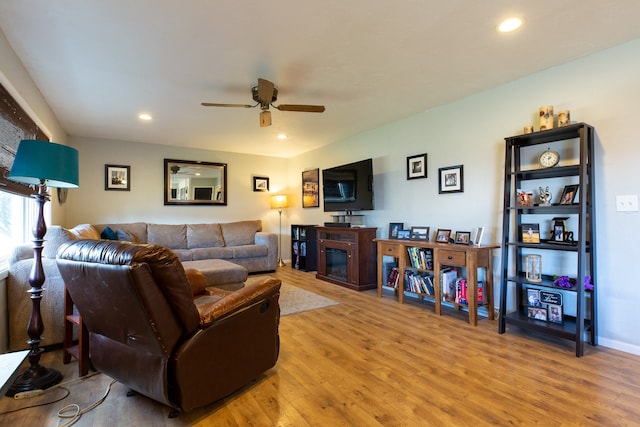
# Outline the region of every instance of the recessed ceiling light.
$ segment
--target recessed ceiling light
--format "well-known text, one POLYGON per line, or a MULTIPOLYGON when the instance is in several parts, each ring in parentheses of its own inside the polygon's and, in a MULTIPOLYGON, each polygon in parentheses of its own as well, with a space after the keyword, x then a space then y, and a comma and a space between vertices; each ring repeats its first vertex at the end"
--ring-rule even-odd
POLYGON ((276 137, 281 140, 287 139, 287 135, 284 134, 280 134, 276 137))
POLYGON ((145 121, 150 121, 152 120, 152 116, 150 114, 146 113, 140 113, 138 116, 139 119, 145 121))
POLYGON ((502 22, 498 27, 499 32, 511 32, 516 30, 521 27, 522 23, 522 19, 515 17, 510 17, 502 22))

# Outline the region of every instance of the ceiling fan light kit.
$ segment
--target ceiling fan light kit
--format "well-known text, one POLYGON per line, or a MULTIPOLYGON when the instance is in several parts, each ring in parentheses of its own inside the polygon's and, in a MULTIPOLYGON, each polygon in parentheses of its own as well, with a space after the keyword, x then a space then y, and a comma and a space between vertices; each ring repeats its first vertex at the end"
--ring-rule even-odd
POLYGON ((256 108, 259 104, 261 108, 260 119, 260 127, 266 127, 271 125, 271 113, 268 108, 271 106, 281 111, 308 112, 321 113, 325 111, 325 107, 320 105, 308 105, 288 104, 274 105, 273 103, 277 101, 278 90, 273 83, 265 79, 259 78, 258 85, 251 88, 252 98, 257 103, 253 105, 245 104, 237 104, 215 103, 202 102, 201 106, 227 107, 256 108))

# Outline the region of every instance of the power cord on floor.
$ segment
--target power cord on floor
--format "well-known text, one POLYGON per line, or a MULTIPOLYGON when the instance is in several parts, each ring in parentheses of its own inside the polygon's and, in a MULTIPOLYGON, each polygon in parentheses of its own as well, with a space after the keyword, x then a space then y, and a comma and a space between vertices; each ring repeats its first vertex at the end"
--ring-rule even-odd
POLYGON ((111 389, 112 385, 116 383, 116 380, 112 380, 105 391, 102 397, 92 404, 83 409, 80 409, 80 406, 76 404, 70 404, 66 406, 59 410, 57 414, 59 418, 66 419, 70 420, 64 423, 59 427, 67 427, 72 425, 79 420, 82 415, 90 411, 98 406, 104 402, 108 395, 111 389))

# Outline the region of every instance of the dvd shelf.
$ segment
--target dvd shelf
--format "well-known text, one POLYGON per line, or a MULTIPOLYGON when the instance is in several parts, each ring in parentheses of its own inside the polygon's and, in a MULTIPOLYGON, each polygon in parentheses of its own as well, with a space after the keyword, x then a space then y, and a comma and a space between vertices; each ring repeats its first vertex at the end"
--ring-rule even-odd
POLYGON ((313 271, 317 269, 316 232, 315 225, 291 225, 292 262, 292 267, 302 271, 313 271))

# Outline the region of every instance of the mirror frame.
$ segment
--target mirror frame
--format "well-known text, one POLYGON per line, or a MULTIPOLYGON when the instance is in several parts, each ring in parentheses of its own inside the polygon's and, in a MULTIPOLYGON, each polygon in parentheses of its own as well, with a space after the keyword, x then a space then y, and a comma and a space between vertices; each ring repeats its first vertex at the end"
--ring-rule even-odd
MULTIPOLYGON (((164 205, 210 205, 227 206, 227 163, 219 163, 199 161, 193 161, 169 159, 164 159, 164 205), (177 166, 178 169, 182 167, 195 168, 204 168, 214 170, 220 170, 222 181, 221 185, 216 185, 212 191, 217 191, 217 196, 213 199, 200 200, 195 198, 179 199, 172 197, 171 177, 176 175, 178 171, 173 171, 177 166)), ((186 189, 188 194, 190 185, 186 189)))

